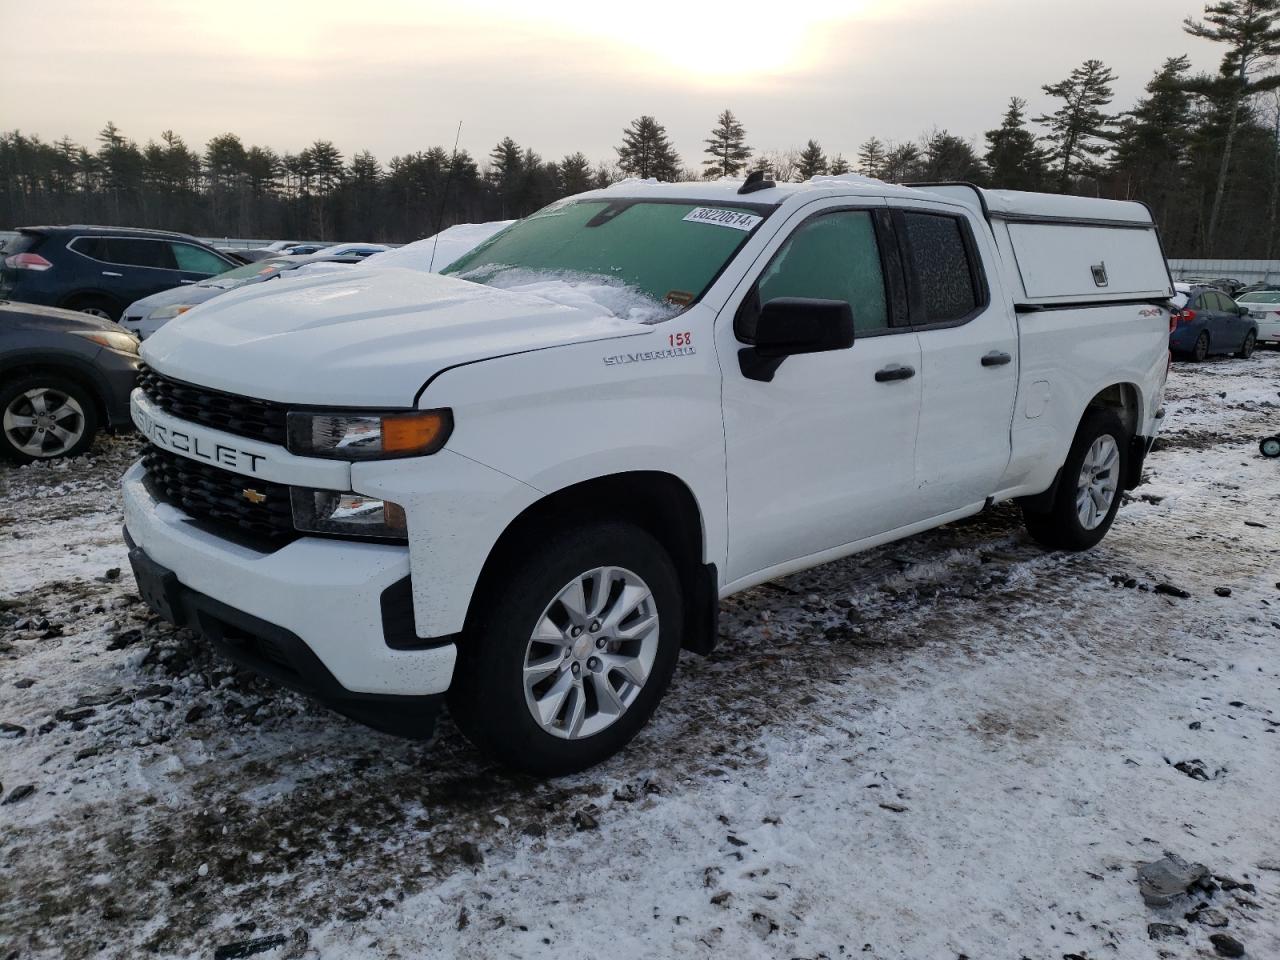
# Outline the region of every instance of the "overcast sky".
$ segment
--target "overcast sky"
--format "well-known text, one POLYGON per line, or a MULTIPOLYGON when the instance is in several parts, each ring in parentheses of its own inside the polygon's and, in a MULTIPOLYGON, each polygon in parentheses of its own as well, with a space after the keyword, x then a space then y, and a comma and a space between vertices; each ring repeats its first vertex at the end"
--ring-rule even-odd
POLYGON ((65 134, 87 144, 108 119, 141 144, 171 127, 195 147, 219 132, 236 132, 244 141, 296 152, 318 138, 332 139, 347 156, 365 147, 382 159, 439 144, 450 146, 460 120, 463 146, 480 158, 505 134, 551 159, 580 148, 593 160, 611 159, 622 129, 636 115, 651 113, 666 125, 686 163, 700 163, 703 139, 721 108, 733 108, 757 150, 789 148, 815 136, 829 152, 853 155, 864 138, 911 140, 935 125, 972 139, 996 124, 1010 95, 1027 97, 1036 113, 1050 105, 1039 86, 1062 78, 1086 57, 1102 58, 1119 76, 1115 109, 1128 108, 1164 57, 1188 52, 1199 69, 1216 69, 1221 51, 1181 32, 1182 18, 1203 12, 1203 2, 1173 0, 864 0, 755 3, 652 0, 625 9, 606 0, 475 0, 453 3, 412 0, 66 0, 42 3, 6 1, 0 20, 0 130, 17 128, 53 140, 65 134))

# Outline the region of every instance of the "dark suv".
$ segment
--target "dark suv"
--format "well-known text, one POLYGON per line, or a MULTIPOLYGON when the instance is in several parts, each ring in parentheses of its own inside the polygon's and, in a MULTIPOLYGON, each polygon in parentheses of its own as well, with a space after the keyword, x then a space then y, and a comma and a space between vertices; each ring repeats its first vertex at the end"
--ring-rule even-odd
POLYGON ((183 284, 194 284, 239 265, 237 261, 185 234, 128 228, 74 225, 25 227, 0 250, 0 297, 15 301, 70 309, 117 321, 125 307, 142 297, 183 284))

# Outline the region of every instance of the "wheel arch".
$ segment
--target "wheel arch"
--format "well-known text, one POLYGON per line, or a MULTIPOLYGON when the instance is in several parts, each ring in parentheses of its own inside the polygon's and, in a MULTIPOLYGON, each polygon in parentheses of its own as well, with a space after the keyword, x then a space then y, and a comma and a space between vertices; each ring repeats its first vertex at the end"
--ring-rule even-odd
POLYGON ((637 470, 599 476, 568 485, 546 495, 523 510, 507 525, 490 551, 473 592, 466 617, 467 629, 472 629, 478 611, 508 565, 523 557, 544 532, 563 526, 569 516, 576 522, 622 520, 634 523, 658 540, 672 557, 685 595, 683 646, 699 654, 711 653, 718 635, 718 574, 715 564, 705 562, 706 529, 701 508, 691 488, 677 476, 661 471, 637 470))
POLYGON ((1099 407, 1112 409, 1117 413, 1131 438, 1138 434, 1140 425, 1144 422, 1143 417, 1144 410, 1141 389, 1133 382, 1117 382, 1101 389, 1090 399, 1077 422, 1077 430, 1090 409, 1099 407))

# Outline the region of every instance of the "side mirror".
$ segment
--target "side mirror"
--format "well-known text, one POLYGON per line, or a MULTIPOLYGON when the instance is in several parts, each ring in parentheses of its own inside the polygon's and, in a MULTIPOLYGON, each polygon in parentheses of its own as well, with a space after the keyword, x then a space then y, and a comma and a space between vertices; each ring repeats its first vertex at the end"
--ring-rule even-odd
POLYGON ((1250 312, 1249 307, 1237 305, 1236 309, 1238 314, 1243 317, 1243 316, 1249 316, 1250 312))
POLYGON ((845 301, 803 298, 778 298, 768 301, 762 308, 755 326, 754 345, 738 351, 740 368, 745 377, 770 383, 777 369, 788 356, 852 348, 855 339, 854 320, 851 305, 845 301))

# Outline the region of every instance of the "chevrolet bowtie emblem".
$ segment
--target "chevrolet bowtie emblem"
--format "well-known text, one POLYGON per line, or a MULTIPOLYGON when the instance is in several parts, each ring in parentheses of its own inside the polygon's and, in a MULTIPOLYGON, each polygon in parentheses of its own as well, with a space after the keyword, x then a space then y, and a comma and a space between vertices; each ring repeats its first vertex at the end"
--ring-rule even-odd
POLYGON ((242 489, 242 496, 247 500, 254 504, 262 504, 267 499, 266 495, 256 490, 249 488, 242 489))

